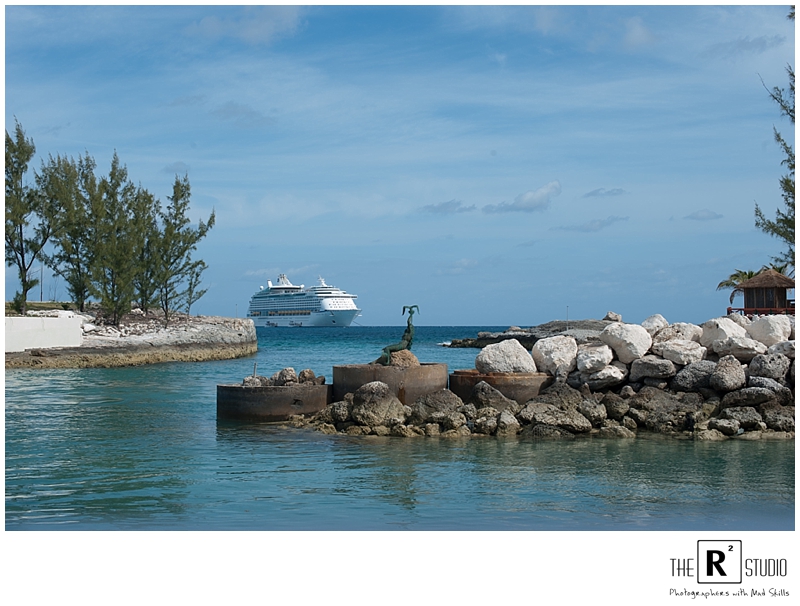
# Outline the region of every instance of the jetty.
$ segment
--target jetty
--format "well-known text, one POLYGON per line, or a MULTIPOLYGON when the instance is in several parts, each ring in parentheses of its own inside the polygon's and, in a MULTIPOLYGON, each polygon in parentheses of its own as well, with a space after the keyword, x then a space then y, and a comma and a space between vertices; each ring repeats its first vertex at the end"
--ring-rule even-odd
POLYGON ((239 358, 256 353, 258 343, 252 320, 212 316, 189 316, 177 313, 165 327, 163 319, 158 313, 144 314, 137 310, 123 317, 118 326, 102 325, 91 315, 68 311, 41 312, 24 318, 6 316, 6 369, 25 368, 80 368, 137 366, 165 362, 193 362, 239 358))
MULTIPOLYGON (((712 319, 700 325, 682 322, 670 323, 658 313, 639 324, 625 323, 619 315, 610 311, 603 320, 557 321, 527 329, 513 327, 500 333, 480 334, 474 343, 485 343, 477 354, 474 369, 456 369, 447 377, 434 364, 420 365, 407 350, 395 368, 371 364, 334 367, 333 387, 326 392, 330 401, 316 400, 315 410, 296 414, 283 408, 286 423, 335 435, 457 438, 476 437, 555 439, 597 438, 633 439, 645 434, 702 441, 795 439, 795 338, 794 315, 747 316, 736 314, 712 319), (413 374, 427 371, 424 382, 413 374)), ((264 395, 258 404, 266 411, 280 405, 273 387, 295 371, 289 367, 271 377, 246 377, 239 390, 255 386, 264 395)), ((218 418, 228 417, 229 404, 218 394, 218 418)), ((246 394, 248 398, 258 398, 258 391, 246 394)))

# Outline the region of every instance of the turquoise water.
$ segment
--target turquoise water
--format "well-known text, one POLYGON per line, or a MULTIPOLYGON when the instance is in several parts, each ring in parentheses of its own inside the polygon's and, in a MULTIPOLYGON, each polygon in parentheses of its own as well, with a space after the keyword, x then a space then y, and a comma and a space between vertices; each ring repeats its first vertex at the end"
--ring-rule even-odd
MULTIPOLYGON (((754 442, 698 443, 654 437, 634 440, 581 439, 568 442, 484 439, 448 440, 334 436, 264 424, 216 422, 215 385, 239 381, 258 364, 258 373, 268 375, 284 367, 309 368, 330 378, 333 364, 362 363, 375 359, 384 345, 398 341, 404 327, 352 327, 348 329, 273 329, 260 337, 258 354, 241 360, 185 364, 173 363, 134 368, 6 372, 6 530, 110 529, 347 530, 794 530, 794 442, 754 442)), ((479 327, 418 327, 413 350, 422 362, 446 362, 451 369, 473 367, 476 350, 445 349, 436 343, 475 335, 479 327)))

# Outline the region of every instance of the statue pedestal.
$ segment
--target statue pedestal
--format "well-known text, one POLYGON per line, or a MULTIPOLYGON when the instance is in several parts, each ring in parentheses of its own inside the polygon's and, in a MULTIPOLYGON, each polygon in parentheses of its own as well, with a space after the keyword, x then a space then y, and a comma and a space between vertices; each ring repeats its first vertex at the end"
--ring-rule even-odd
POLYGON ((481 374, 479 371, 472 369, 454 371, 450 376, 450 390, 466 402, 470 396, 473 388, 479 381, 484 381, 499 391, 508 398, 514 400, 523 407, 528 400, 538 395, 540 390, 553 383, 553 377, 545 373, 493 373, 481 374))
POLYGON ((341 401, 346 393, 353 393, 364 384, 374 381, 380 381, 388 385, 390 389, 403 404, 411 406, 415 400, 421 396, 447 388, 448 376, 446 364, 432 363, 424 363, 419 366, 401 367, 375 364, 342 365, 333 367, 333 401, 341 401))

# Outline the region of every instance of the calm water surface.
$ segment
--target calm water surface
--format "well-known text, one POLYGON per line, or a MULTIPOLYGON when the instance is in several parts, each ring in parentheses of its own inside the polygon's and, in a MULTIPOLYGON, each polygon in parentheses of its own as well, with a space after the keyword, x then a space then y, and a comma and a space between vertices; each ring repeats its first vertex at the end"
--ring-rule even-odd
MULTIPOLYGON (((330 436, 266 424, 216 422, 215 385, 240 381, 257 363, 259 374, 269 375, 284 367, 309 368, 330 378, 333 364, 363 363, 377 358, 382 346, 399 340, 403 327, 342 329, 275 329, 260 337, 259 354, 240 360, 187 364, 164 364, 137 368, 6 372, 6 530, 60 529, 415 530, 475 529, 519 530, 794 530, 794 442, 750 442, 702 443, 654 438, 630 440, 581 439, 568 442, 483 438, 456 440, 330 436)), ((451 369, 472 367, 477 351, 444 349, 436 343, 475 335, 479 327, 418 327, 413 350, 422 362, 446 362, 451 369)))

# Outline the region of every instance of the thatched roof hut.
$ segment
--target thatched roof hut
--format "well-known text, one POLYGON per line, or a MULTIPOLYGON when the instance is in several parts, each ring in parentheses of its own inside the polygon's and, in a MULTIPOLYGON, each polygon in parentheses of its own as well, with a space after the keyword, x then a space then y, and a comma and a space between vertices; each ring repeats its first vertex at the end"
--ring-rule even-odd
POLYGON ((787 290, 796 288, 794 280, 772 269, 767 269, 754 277, 741 283, 736 288, 744 293, 744 313, 794 313, 794 301, 787 300, 787 290))

